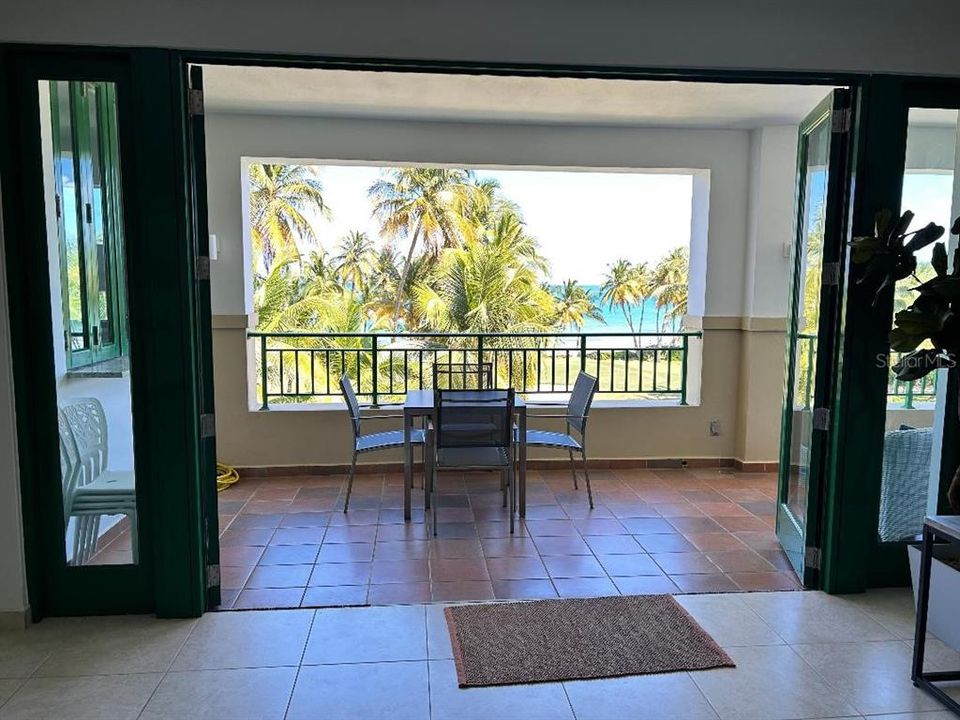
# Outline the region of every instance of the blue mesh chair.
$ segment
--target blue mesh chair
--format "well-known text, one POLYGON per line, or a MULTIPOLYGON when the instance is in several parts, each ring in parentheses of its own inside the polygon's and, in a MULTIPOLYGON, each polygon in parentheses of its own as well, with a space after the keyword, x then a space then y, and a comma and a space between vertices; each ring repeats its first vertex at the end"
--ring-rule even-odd
MULTIPOLYGON (((364 453, 404 447, 404 430, 396 430, 365 434, 361 434, 361 424, 363 420, 378 419, 399 419, 397 415, 362 415, 355 391, 349 378, 345 375, 340 378, 341 390, 345 400, 350 418, 353 435, 353 448, 347 493, 343 512, 347 513, 356 470, 357 455, 364 453)), ((425 476, 429 474, 426 465, 430 461, 425 451, 425 430, 413 428, 411 432, 411 443, 424 449, 425 476)))
POLYGON ((527 447, 542 447, 567 450, 569 455, 574 484, 574 488, 578 489, 577 473, 574 458, 574 451, 581 454, 590 508, 594 506, 587 461, 586 438, 587 420, 598 383, 596 378, 580 371, 576 380, 564 414, 546 415, 531 415, 529 419, 538 418, 561 418, 565 420, 566 433, 527 429, 526 438, 527 447), (574 430, 579 436, 579 442, 573 435, 574 430))
POLYGON ((481 390, 493 387, 493 364, 488 362, 480 363, 473 363, 435 362, 432 369, 433 383, 433 388, 449 390, 453 389, 468 390, 481 390))
POLYGON ((464 390, 435 390, 435 427, 428 437, 428 455, 432 456, 429 490, 432 494, 433 534, 437 535, 437 470, 451 469, 462 470, 496 470, 504 474, 505 480, 502 486, 510 497, 510 532, 514 531, 514 513, 516 502, 514 475, 513 415, 514 411, 514 390, 462 391, 464 390))

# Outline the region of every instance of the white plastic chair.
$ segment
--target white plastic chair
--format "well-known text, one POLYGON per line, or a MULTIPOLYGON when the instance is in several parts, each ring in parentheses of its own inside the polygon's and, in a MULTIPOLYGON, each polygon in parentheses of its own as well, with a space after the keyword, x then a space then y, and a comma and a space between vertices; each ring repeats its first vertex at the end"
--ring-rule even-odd
POLYGON ((64 475, 63 480, 65 519, 76 518, 73 565, 86 564, 97 550, 101 516, 123 514, 129 518, 133 559, 138 557, 138 532, 134 473, 130 471, 112 471, 108 469, 107 420, 101 403, 95 398, 78 398, 63 404, 60 409, 61 468, 64 475))

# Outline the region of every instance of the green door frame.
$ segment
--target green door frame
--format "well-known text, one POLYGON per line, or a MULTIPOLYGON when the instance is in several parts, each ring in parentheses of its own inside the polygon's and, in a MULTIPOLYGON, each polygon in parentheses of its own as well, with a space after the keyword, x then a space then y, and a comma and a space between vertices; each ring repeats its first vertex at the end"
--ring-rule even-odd
MULTIPOLYGON (((200 326, 197 311, 204 303, 202 286, 196 283, 195 254, 203 252, 205 218, 196 222, 204 203, 192 151, 203 130, 191 124, 187 110, 187 66, 194 62, 419 72, 699 81, 827 84, 853 87, 860 115, 855 128, 856 152, 851 223, 855 235, 869 231, 878 208, 899 206, 901 162, 890 161, 905 144, 904 79, 837 74, 739 72, 399 61, 114 48, 78 48, 0 45, 0 176, 4 181, 3 205, 16 388, 30 390, 17 394, 17 424, 30 601, 36 615, 152 611, 163 616, 197 615, 207 607, 207 563, 214 559, 217 545, 205 533, 213 530, 209 471, 212 443, 201 443, 201 414, 209 410, 210 384, 203 385, 202 371, 209 366, 210 338, 200 326), (37 166, 38 144, 29 131, 37 125, 37 110, 23 102, 25 77, 79 79, 86 72, 91 80, 116 80, 121 111, 119 134, 124 177, 123 220, 126 235, 139 507, 141 514, 141 565, 128 567, 58 568, 55 559, 64 537, 49 515, 59 496, 51 339, 47 330, 50 314, 46 261, 36 249, 46 247, 45 229, 35 221, 42 216, 42 189, 37 166)), ((824 506, 823 583, 827 590, 864 589, 871 578, 866 563, 854 568, 869 523, 863 511, 850 509, 870 491, 868 477, 879 478, 880 447, 864 432, 863 411, 878 419, 877 378, 863 362, 885 341, 890 317, 868 305, 864 291, 854 284, 859 271, 852 268, 837 325, 842 341, 841 368, 859 368, 842 374, 835 391, 830 463, 824 506), (874 474, 862 470, 873 462, 874 474)))
MULTIPOLYGON (((888 369, 876 359, 887 355, 893 314, 894 288, 887 290, 874 303, 874 289, 858 283, 866 268, 851 264, 842 317, 843 347, 841 365, 846 368, 836 395, 830 473, 834 491, 827 500, 826 535, 833 550, 824 569, 824 589, 837 593, 861 591, 869 587, 910 584, 905 543, 879 543, 878 536, 881 475, 886 413, 888 369)), ((856 188, 852 210, 852 236, 873 234, 876 213, 884 209, 900 213, 907 137, 909 107, 960 107, 960 80, 877 75, 861 90, 858 101, 862 106, 853 181, 856 188)), ((943 437, 939 508, 946 510, 945 495, 952 469, 960 457, 960 431, 955 411, 958 396, 954 372, 947 388, 947 411, 943 437)))
MULTIPOLYGON (((57 219, 60 232, 60 283, 63 288, 69 287, 65 223, 75 223, 79 246, 83 251, 80 258, 85 349, 73 351, 69 325, 70 313, 68 294, 63 292, 64 343, 67 365, 70 369, 84 366, 121 355, 126 347, 125 292, 123 284, 123 241, 120 208, 116 197, 120 179, 118 154, 116 150, 117 134, 115 114, 112 110, 113 86, 106 83, 96 83, 95 107, 91 108, 91 98, 82 91, 83 82, 71 82, 67 87, 74 174, 77 179, 78 200, 73 217, 67 217, 61 200, 57 219), (114 328, 113 341, 105 344, 95 328, 100 324, 98 294, 100 281, 96 239, 92 235, 92 222, 86 222, 80 205, 97 202, 92 192, 92 180, 85 177, 84 168, 92 163, 83 159, 86 155, 92 159, 94 150, 90 147, 89 117, 91 110, 97 114, 98 128, 104 140, 97 148, 105 193, 101 197, 101 212, 107 256, 109 316, 113 318, 114 328)), ((58 101, 60 89, 51 84, 52 145, 54 161, 60 163, 63 125, 58 101)), ((58 176, 55 189, 61 199, 65 196, 58 176)))
POLYGON ((806 588, 819 587, 819 563, 807 559, 822 555, 822 516, 823 498, 827 492, 826 473, 829 435, 827 429, 818 429, 813 421, 818 409, 828 407, 837 368, 837 321, 842 284, 838 272, 835 284, 826 279, 831 267, 841 260, 846 239, 847 209, 850 188, 848 173, 850 155, 849 126, 845 123, 836 124, 837 117, 851 117, 854 110, 849 90, 834 90, 800 123, 797 162, 797 198, 791 294, 788 307, 788 329, 784 401, 782 413, 777 522, 777 533, 789 558, 806 588), (801 224, 808 201, 806 185, 810 134, 825 128, 829 136, 827 163, 827 184, 824 197, 825 209, 820 268, 819 322, 813 339, 816 343, 815 364, 809 371, 805 407, 810 413, 812 427, 807 465, 806 514, 802 519, 795 517, 787 502, 792 469, 792 454, 795 408, 797 344, 800 336, 800 322, 803 311, 804 260, 807 231, 801 224))
POLYGON ((0 176, 3 186, 3 214, 16 400, 17 430, 29 602, 34 616, 153 611, 162 616, 195 616, 205 610, 203 536, 199 488, 199 398, 195 363, 196 347, 193 249, 188 215, 186 155, 170 148, 185 148, 184 102, 178 65, 168 51, 14 46, 0 46, 0 176), (129 294, 131 383, 141 558, 138 565, 69 567, 65 564, 52 336, 49 330, 51 314, 39 124, 38 81, 50 79, 102 81, 117 83, 123 214, 129 294))

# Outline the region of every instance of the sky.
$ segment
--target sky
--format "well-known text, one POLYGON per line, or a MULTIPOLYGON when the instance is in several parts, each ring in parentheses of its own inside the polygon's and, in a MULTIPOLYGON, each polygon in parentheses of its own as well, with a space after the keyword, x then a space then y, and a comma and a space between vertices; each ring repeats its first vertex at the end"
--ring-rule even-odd
MULTIPOLYGON (((945 228, 944 241, 949 240, 949 231, 952 223, 951 214, 953 194, 953 173, 930 173, 908 172, 904 174, 903 191, 901 206, 903 210, 912 210, 915 216, 910 231, 916 230, 933 221, 945 228)), ((931 245, 916 254, 920 263, 930 262, 933 246, 931 245)))
MULTIPOLYGON (((504 170, 476 170, 478 176, 495 178, 500 182, 503 194, 520 206, 530 234, 539 240, 542 252, 551 263, 551 281, 556 283, 572 278, 583 284, 600 284, 606 267, 622 256, 633 262, 647 261, 652 264, 678 246, 689 247, 691 216, 692 176, 652 173, 504 170)), ((323 187, 324 198, 331 209, 331 219, 314 218, 314 226, 319 242, 332 253, 339 239, 349 231, 360 229, 376 240, 380 237, 379 224, 371 216, 371 203, 366 191, 381 175, 379 167, 316 165, 323 187)))

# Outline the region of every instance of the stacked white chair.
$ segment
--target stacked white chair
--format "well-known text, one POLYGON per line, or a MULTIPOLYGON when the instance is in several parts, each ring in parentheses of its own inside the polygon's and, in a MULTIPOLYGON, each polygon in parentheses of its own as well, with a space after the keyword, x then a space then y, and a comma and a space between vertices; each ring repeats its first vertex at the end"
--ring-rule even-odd
POLYGON ((123 514, 129 518, 133 557, 135 561, 138 554, 138 540, 134 472, 129 470, 116 471, 108 469, 107 422, 102 404, 95 398, 77 398, 64 403, 59 412, 61 459, 65 520, 75 519, 73 565, 86 564, 98 549, 100 517, 123 514))

